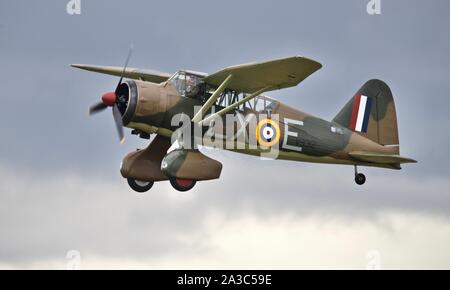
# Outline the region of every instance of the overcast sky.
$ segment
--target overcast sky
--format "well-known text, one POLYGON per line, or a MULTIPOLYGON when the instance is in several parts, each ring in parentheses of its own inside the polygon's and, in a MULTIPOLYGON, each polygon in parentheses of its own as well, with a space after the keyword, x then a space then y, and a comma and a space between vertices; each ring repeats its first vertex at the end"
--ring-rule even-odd
POLYGON ((2 86, 0 118, 0 268, 66 268, 68 250, 80 251, 82 268, 236 267, 281 268, 364 268, 373 261, 373 252, 383 268, 450 268, 450 158, 447 150, 450 146, 449 121, 450 62, 449 1, 381 1, 381 15, 367 15, 365 0, 328 1, 131 1, 81 0, 81 15, 67 15, 65 0, 42 1, 0 0, 0 77, 2 86), (270 96, 310 113, 330 120, 366 80, 376 78, 386 81, 393 91, 397 108, 402 155, 419 160, 419 164, 405 165, 402 171, 362 168, 369 181, 362 187, 354 185, 352 167, 277 161, 262 161, 258 158, 222 151, 204 151, 224 164, 220 180, 198 183, 191 192, 176 193, 167 182, 158 183, 144 196, 130 190, 119 172, 119 164, 126 153, 148 143, 127 133, 125 145, 119 145, 110 112, 87 118, 87 108, 117 84, 118 78, 69 68, 70 62, 121 66, 131 42, 136 47, 129 66, 154 69, 171 73, 179 69, 190 69, 210 73, 230 65, 296 55, 302 55, 319 61, 324 67, 297 87, 271 92, 270 96))

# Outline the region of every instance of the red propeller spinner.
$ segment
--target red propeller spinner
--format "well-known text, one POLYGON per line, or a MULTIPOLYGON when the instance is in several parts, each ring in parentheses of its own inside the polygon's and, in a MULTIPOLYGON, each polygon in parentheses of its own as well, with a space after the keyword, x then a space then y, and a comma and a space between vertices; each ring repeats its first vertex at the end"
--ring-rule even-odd
POLYGON ((104 94, 103 94, 101 98, 104 104, 108 106, 114 106, 114 105, 116 101, 116 96, 115 92, 108 92, 104 94))

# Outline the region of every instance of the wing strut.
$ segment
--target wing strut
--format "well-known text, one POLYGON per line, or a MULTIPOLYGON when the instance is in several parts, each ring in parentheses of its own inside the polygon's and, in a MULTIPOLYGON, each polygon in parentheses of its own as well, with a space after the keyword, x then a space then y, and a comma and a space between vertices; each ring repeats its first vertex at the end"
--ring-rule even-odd
POLYGON ((198 123, 201 124, 208 124, 211 120, 215 118, 223 115, 236 108, 242 104, 256 97, 262 93, 271 89, 271 86, 267 86, 255 92, 236 102, 224 108, 218 112, 211 115, 198 123))
POLYGON ((204 113, 209 110, 216 101, 222 92, 224 91, 234 75, 230 74, 228 76, 220 85, 211 96, 205 103, 192 119, 192 121, 197 123, 197 122, 201 121, 201 119, 204 113))

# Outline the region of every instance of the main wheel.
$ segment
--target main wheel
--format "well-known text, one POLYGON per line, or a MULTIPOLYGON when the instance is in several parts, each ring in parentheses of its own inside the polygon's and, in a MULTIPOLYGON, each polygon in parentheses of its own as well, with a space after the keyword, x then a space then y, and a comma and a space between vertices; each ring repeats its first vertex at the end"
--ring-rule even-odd
POLYGON ((141 193, 143 193, 151 189, 154 183, 153 181, 144 181, 136 180, 132 178, 127 178, 127 181, 130 187, 135 191, 141 193))
POLYGON ((359 185, 363 185, 365 183, 366 179, 365 175, 361 173, 359 173, 355 175, 355 182, 359 185))
POLYGON ((195 180, 187 179, 169 178, 170 182, 173 188, 179 191, 183 192, 187 191, 191 189, 195 186, 196 182, 195 180))

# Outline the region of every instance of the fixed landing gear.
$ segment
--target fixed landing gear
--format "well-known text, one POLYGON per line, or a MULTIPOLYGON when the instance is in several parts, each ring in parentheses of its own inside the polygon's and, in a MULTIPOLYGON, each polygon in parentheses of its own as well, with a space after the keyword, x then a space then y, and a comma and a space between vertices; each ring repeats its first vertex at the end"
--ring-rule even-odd
POLYGON ((356 164, 355 166, 355 180, 356 184, 361 185, 362 185, 366 182, 366 178, 364 174, 360 173, 358 173, 356 164))
POLYGON ((141 193, 143 193, 151 189, 154 183, 153 181, 144 181, 136 180, 132 178, 127 178, 128 183, 131 188, 135 191, 141 193))
MULTIPOLYGON (((173 188, 179 191, 183 192, 187 191, 191 189, 195 186, 197 180, 185 179, 170 178, 169 180, 173 188)), ((142 193, 146 192, 151 189, 154 183, 153 181, 144 181, 138 180, 131 178, 127 178, 127 181, 129 185, 133 190, 137 192, 142 193)))
POLYGON ((170 182, 173 188, 179 191, 183 192, 187 191, 191 189, 195 186, 196 182, 195 180, 187 179, 169 178, 170 182))

